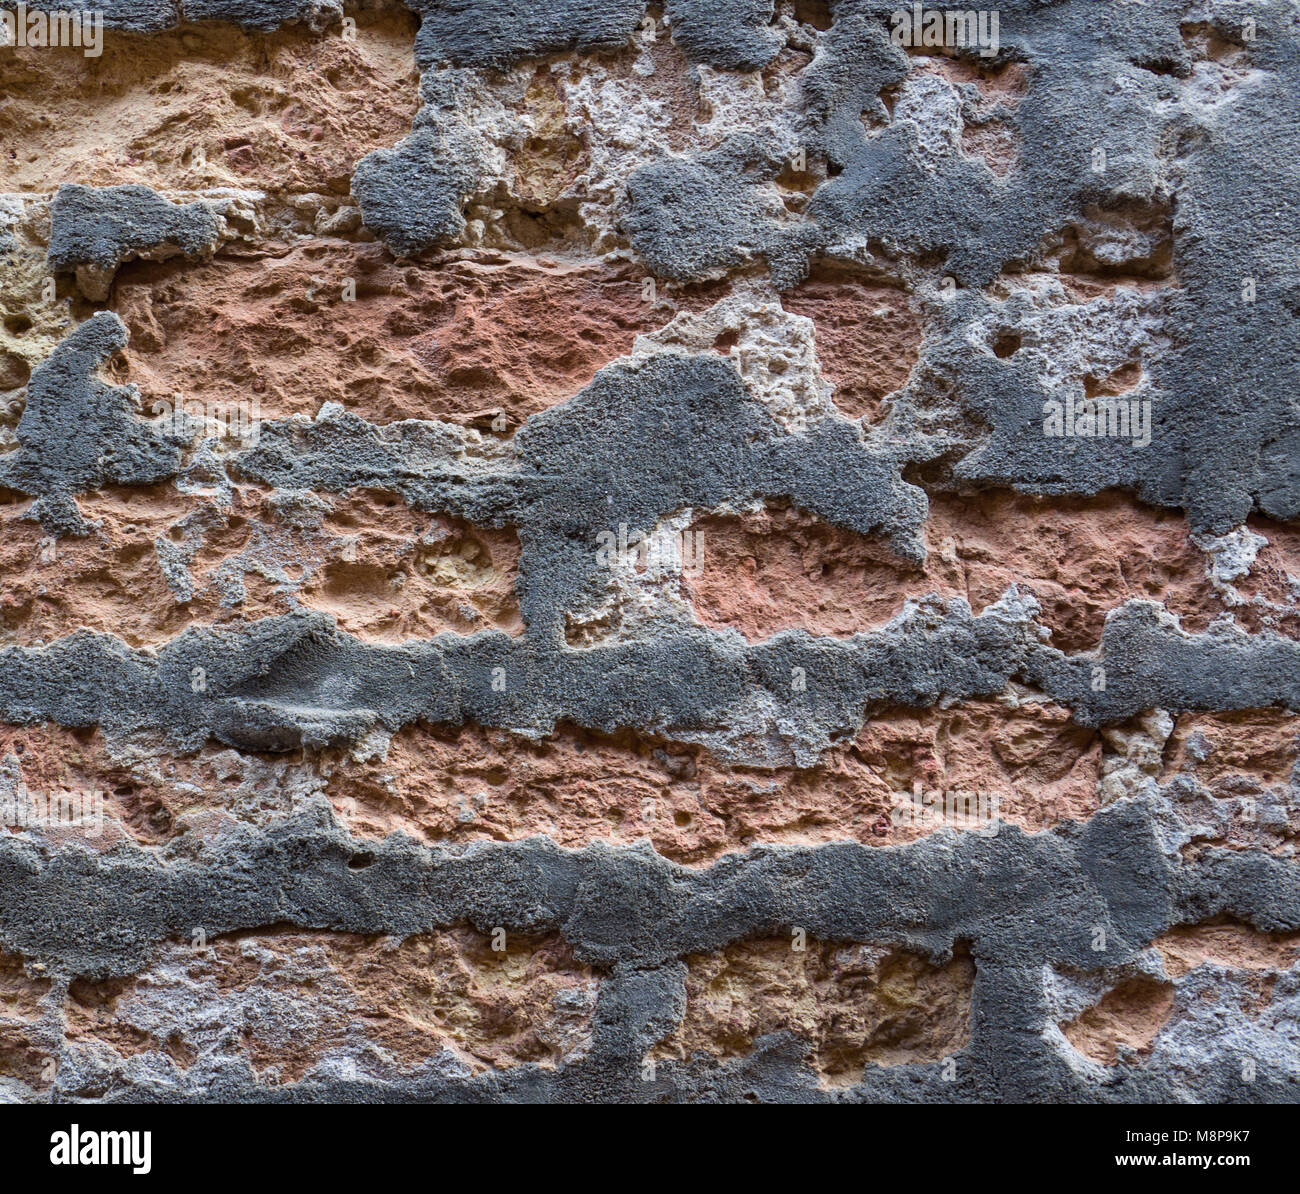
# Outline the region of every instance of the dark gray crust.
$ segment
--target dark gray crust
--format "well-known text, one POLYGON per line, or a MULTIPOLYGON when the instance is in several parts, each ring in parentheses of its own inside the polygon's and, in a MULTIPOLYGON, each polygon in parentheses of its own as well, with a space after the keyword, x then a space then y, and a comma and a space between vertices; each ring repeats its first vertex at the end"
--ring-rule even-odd
POLYGON ((107 484, 149 484, 174 476, 181 460, 179 449, 137 417, 138 395, 133 387, 108 386, 95 377, 97 370, 128 343, 127 331, 118 316, 102 311, 72 332, 29 378, 26 404, 17 428, 18 450, 0 458, 0 485, 39 498, 30 511, 52 534, 83 535, 86 527, 75 502, 75 494, 107 484))
POLYGON ((108 271, 130 257, 166 248, 192 257, 215 249, 220 230, 218 219, 209 207, 199 201, 185 205, 171 203, 147 187, 135 185, 96 188, 67 183, 59 188, 51 204, 51 236, 48 254, 49 264, 57 271, 92 265, 108 271))

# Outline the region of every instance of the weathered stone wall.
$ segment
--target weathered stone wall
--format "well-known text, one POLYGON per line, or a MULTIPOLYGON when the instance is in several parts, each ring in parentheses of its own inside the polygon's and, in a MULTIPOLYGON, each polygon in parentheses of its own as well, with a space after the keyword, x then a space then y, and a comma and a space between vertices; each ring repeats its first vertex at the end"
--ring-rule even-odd
POLYGON ((411 0, 411 6, 284 0, 107 0, 102 47, 0 46, 0 1006, 0 1101, 1300 1101, 1300 252, 1300 7, 1288 0, 1012 0, 934 38, 874 0, 411 0))

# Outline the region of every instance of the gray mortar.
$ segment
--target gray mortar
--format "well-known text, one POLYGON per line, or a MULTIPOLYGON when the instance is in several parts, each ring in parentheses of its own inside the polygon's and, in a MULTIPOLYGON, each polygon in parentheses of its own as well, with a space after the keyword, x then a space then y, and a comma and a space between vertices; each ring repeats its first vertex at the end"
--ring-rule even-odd
POLYGON ((422 70, 445 64, 503 70, 523 60, 565 52, 591 52, 598 49, 611 49, 626 43, 638 27, 645 10, 645 0, 554 0, 548 3, 518 3, 514 0, 413 0, 411 7, 423 16, 416 44, 416 61, 422 70))
POLYGON ((60 1067, 54 1097, 70 1101, 107 1088, 107 1101, 720 1101, 1130 1102, 1203 1100, 1209 1102, 1300 1102, 1300 1047, 1275 1049, 1248 1084, 1232 1051, 1208 1049, 1191 1076, 1181 1054, 1156 1054, 1144 1064, 1120 1063, 1098 1078, 1069 1064, 1044 1031, 1053 1023, 1042 968, 1086 972, 1132 964, 1155 937, 1174 926, 1225 915, 1268 932, 1300 930, 1300 883, 1295 866, 1261 854, 1211 849, 1195 864, 1170 861, 1157 843, 1152 802, 1128 798, 1077 824, 1033 836, 1003 825, 996 834, 943 832, 908 846, 876 848, 847 843, 798 848, 762 847, 698 870, 673 865, 646 847, 563 850, 543 838, 430 850, 399 834, 379 842, 350 839, 323 803, 264 829, 240 829, 186 858, 124 845, 100 857, 76 848, 47 852, 20 838, 0 837, 0 943, 45 966, 55 980, 131 975, 147 964, 164 942, 275 925, 401 937, 467 923, 482 932, 561 933, 579 959, 605 971, 589 1053, 552 1071, 526 1064, 474 1078, 448 1077, 432 1065, 411 1078, 351 1079, 318 1071, 290 1087, 263 1086, 242 1060, 212 1059, 185 1072, 157 1057, 150 1072, 138 1058, 111 1083, 103 1063, 71 1052, 60 1067), (785 1033, 760 1039, 750 1056, 732 1064, 659 1062, 653 1080, 642 1080, 641 1058, 679 1022, 684 1010, 682 957, 789 931, 797 926, 816 939, 896 945, 944 962, 957 942, 968 942, 977 966, 971 1041, 955 1055, 956 1081, 944 1081, 940 1062, 869 1068, 858 1085, 833 1093, 821 1088, 805 1057, 808 1045, 785 1033), (1105 930, 1104 949, 1093 949, 1097 927, 1105 930))
POLYGON ((1158 607, 1132 601, 1109 618, 1099 654, 1070 657, 1041 643, 1029 602, 1000 603, 973 617, 965 602, 930 599, 881 630, 838 641, 790 630, 749 646, 739 636, 695 627, 666 628, 646 640, 573 651, 533 634, 519 640, 495 631, 466 636, 447 635, 398 647, 372 646, 338 631, 330 615, 304 613, 268 618, 232 629, 191 628, 156 651, 130 649, 110 635, 80 633, 45 647, 9 647, 0 652, 0 720, 21 725, 50 720, 72 727, 99 726, 116 733, 158 729, 180 749, 195 750, 211 737, 245 750, 276 751, 359 741, 376 728, 391 733, 418 719, 445 724, 479 723, 542 736, 562 720, 605 731, 639 727, 678 741, 704 742, 723 758, 758 766, 814 765, 825 748, 858 732, 869 709, 891 705, 926 707, 936 702, 997 694, 1014 678, 1035 684, 1085 724, 1116 724, 1155 706, 1175 712, 1283 706, 1300 710, 1300 644, 1274 636, 1186 635, 1157 616, 1158 607), (1104 669, 1106 689, 1093 692, 1098 667, 1104 669), (798 668, 807 690, 794 688, 798 668))
MULTIPOLYGON (((86 6, 86 12, 102 12, 104 28, 112 30, 140 34, 159 33, 176 28, 185 22, 216 21, 233 23, 248 29, 269 32, 287 24, 304 23, 316 31, 342 17, 343 4, 337 0, 97 0, 95 6, 86 6)), ((70 7, 59 0, 38 0, 27 4, 28 10, 65 11, 70 7)), ((16 9, 18 0, 0 0, 0 8, 16 9)))
MULTIPOLYGON (((616 49, 627 44, 646 19, 647 0, 554 0, 528 4, 515 0, 408 0, 409 6, 423 17, 416 45, 416 62, 424 70, 444 65, 505 70, 521 62, 562 53, 588 53, 616 49)), ((664 9, 673 39, 689 60, 728 70, 754 71, 766 65, 778 51, 782 39, 770 26, 774 13, 773 0, 735 0, 725 5, 702 0, 669 0, 664 9)))
POLYGON ((726 70, 753 71, 764 68, 775 56, 783 44, 780 35, 769 27, 774 15, 774 0, 734 0, 725 6, 713 0, 666 0, 664 10, 674 41, 689 60, 726 70))
POLYGON ((135 416, 139 395, 134 386, 111 387, 96 379, 95 372, 127 344, 127 330, 117 316, 103 311, 75 329, 29 377, 25 409, 17 428, 18 450, 0 458, 0 485, 37 498, 29 513, 53 535, 84 535, 87 529, 75 502, 75 494, 108 484, 148 485, 175 475, 180 462, 180 449, 135 416))
MULTIPOLYGON (((176 26, 180 20, 180 8, 178 0, 102 0, 92 7, 87 5, 84 11, 102 13, 104 28, 114 30, 138 33, 157 33, 176 26)), ((57 0, 38 0, 25 6, 30 11, 68 11, 72 6, 61 3, 57 0)), ((19 0, 0 0, 0 9, 16 10, 19 0)))
POLYGON ((207 205, 199 201, 183 206, 168 201, 146 186, 132 185, 97 188, 67 183, 59 188, 51 204, 51 235, 47 260, 56 271, 89 264, 110 270, 131 256, 168 247, 192 257, 213 250, 221 229, 217 217, 207 205))
POLYGON ((223 224, 207 204, 198 201, 182 206, 168 201, 146 186, 132 185, 98 188, 67 183, 59 188, 51 204, 51 227, 48 260, 53 271, 91 268, 92 287, 86 287, 89 297, 98 301, 106 300, 113 273, 122 262, 141 255, 159 259, 179 254, 194 258, 214 252, 223 224))
POLYGON ((421 81, 422 105, 409 136, 394 148, 373 151, 358 162, 350 185, 366 223, 396 255, 412 255, 459 236, 466 226, 462 206, 475 187, 483 167, 481 140, 457 111, 462 94, 459 71, 429 73, 421 81))
POLYGON ((682 283, 717 278, 760 257, 767 260, 774 280, 782 287, 795 284, 804 276, 814 231, 806 226, 788 227, 770 216, 756 189, 780 174, 786 163, 754 136, 745 135, 734 137, 717 149, 687 159, 673 158, 643 166, 629 177, 620 223, 632 244, 658 276, 682 283))
POLYGON ((273 31, 287 24, 304 23, 314 30, 321 30, 343 18, 343 0, 234 0, 179 0, 185 21, 219 21, 237 24, 245 28, 268 32, 273 31))

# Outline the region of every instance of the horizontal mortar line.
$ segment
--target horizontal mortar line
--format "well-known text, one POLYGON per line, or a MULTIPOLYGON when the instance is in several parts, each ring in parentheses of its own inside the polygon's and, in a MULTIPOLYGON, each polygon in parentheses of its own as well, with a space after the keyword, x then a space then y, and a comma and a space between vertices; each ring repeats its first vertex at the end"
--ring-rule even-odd
MULTIPOLYGON (((16 881, 0 889, 0 938, 7 950, 51 962, 50 971, 67 979, 88 968, 100 976, 140 974, 167 939, 186 939, 196 922, 224 937, 278 926, 295 930, 407 936, 467 923, 485 932, 490 924, 529 934, 556 931, 573 946, 576 958, 612 969, 601 983, 596 1019, 639 974, 668 973, 686 954, 710 952, 802 925, 816 940, 885 943, 941 957, 956 940, 976 943, 975 991, 1048 962, 1088 971, 1124 964, 1171 926, 1209 921, 1227 911, 1262 931, 1300 927, 1300 865, 1256 852, 1217 851, 1207 863, 1172 863, 1159 856, 1151 810, 1127 801, 1104 810, 1077 835, 1068 830, 1035 839, 1013 832, 1000 841, 967 836, 953 843, 929 840, 898 847, 831 845, 762 849, 692 872, 639 847, 566 849, 545 839, 455 848, 419 847, 399 833, 374 844, 349 837, 335 825, 300 812, 271 830, 239 832, 239 843, 216 843, 220 866, 187 860, 140 862, 141 849, 120 850, 112 858, 68 858, 69 851, 38 851, 18 838, 0 841, 0 869, 16 881), (196 917, 248 883, 250 875, 275 892, 274 905, 252 924, 205 923, 196 917), (971 878, 995 872, 1020 895, 1010 905, 1004 894, 990 892, 977 908, 962 907, 971 878), (412 917, 386 897, 427 904, 445 887, 461 902, 412 917), (81 910, 75 934, 35 910, 71 906, 81 910), (1088 942, 1094 925, 1110 925, 1113 937, 1103 953, 1089 952, 1088 942), (307 916, 288 908, 296 883, 313 907, 332 910, 307 916), (374 846, 372 859, 361 872, 348 870, 357 847, 374 846), (64 902, 52 902, 39 891, 46 877, 64 902), (1146 907, 1134 907, 1133 881, 1140 882, 1146 907), (367 923, 339 922, 341 906, 367 923), (375 924, 373 910, 388 909, 389 923, 375 924), (77 953, 65 943, 104 943, 77 953), (41 946, 52 942, 67 965, 41 946)), ((446 1095, 536 1079, 559 1087, 593 1069, 624 1072, 665 1033, 657 1031, 621 1048, 596 1048, 590 1057, 552 1070, 505 1067, 468 1078, 364 1080, 358 1088, 390 1092, 395 1099, 414 1096, 411 1083, 427 1079, 446 1095)), ((987 1023, 975 1016, 970 1041, 953 1055, 971 1063, 967 1080, 996 1089, 1007 1080, 987 1054, 1011 1034, 1044 1051, 1036 1005, 987 1023)), ((717 1066, 663 1062, 660 1093, 742 1070, 764 1051, 717 1066)), ((843 1097, 934 1076, 938 1062, 924 1061, 868 1071, 843 1097)), ((335 1078, 308 1077, 289 1087, 241 1086, 241 1098, 312 1098, 312 1092, 341 1090, 335 1078)), ((822 1098, 814 1072, 796 1057, 786 1069, 822 1098)), ((650 991, 647 1005, 672 1019, 671 990, 650 991)), ((1060 1075, 1081 1097, 1100 1092, 1066 1067, 1060 1075)), ((207 1082, 168 1097, 205 1098, 211 1093, 207 1082)), ((1046 1052, 1052 1070, 1066 1063, 1046 1052)), ((1115 1071, 1144 1077, 1140 1068, 1115 1071)))
POLYGON ((1166 929, 1229 912, 1264 932, 1300 929, 1300 863, 1258 850, 1211 849, 1202 861, 1171 861, 1158 846, 1156 805, 1135 797, 1106 807, 1082 824, 1071 822, 1036 835, 1005 825, 996 833, 936 834, 897 846, 869 846, 856 842, 755 846, 696 869, 666 859, 647 844, 562 847, 546 836, 445 847, 421 845, 400 831, 381 839, 355 838, 320 803, 260 828, 241 826, 192 857, 167 858, 134 842, 98 856, 75 844, 52 848, 9 834, 0 839, 0 941, 7 951, 44 961, 52 974, 137 974, 158 946, 202 928, 209 936, 230 935, 284 923, 305 930, 405 936, 467 924, 528 934, 559 932, 587 963, 656 965, 797 925, 817 939, 886 942, 944 952, 956 940, 985 941, 1013 957, 1032 951, 1094 968, 1128 959, 1166 929), (992 872, 1005 877, 1004 890, 971 897, 969 880, 992 872), (1100 953, 1092 948, 1090 928, 1097 923, 1113 923, 1116 938, 1100 953))
POLYGON ((1033 639, 1036 621, 995 604, 975 616, 963 600, 946 603, 944 619, 924 627, 902 617, 846 639, 789 629, 752 645, 736 634, 688 624, 663 628, 656 636, 587 648, 568 648, 536 631, 517 638, 495 630, 378 645, 340 630, 332 614, 304 610, 227 626, 192 627, 155 648, 133 648, 110 633, 79 631, 44 645, 0 648, 0 722, 198 731, 229 741, 248 714, 266 724, 299 724, 300 717, 367 720, 393 730, 415 721, 531 726, 561 718, 586 724, 692 732, 718 726, 724 710, 763 691, 781 700, 784 710, 849 728, 872 705, 932 706, 936 701, 995 695, 1018 678, 1074 712, 1079 724, 1113 723, 1149 709, 1222 711, 1279 705, 1300 710, 1300 642, 1276 636, 1187 635, 1152 602, 1126 601, 1107 618, 1099 649, 1070 656, 1033 639), (699 669, 706 669, 715 695, 706 706, 681 684, 699 685, 699 669), (334 698, 325 694, 342 677, 351 688, 334 698), (950 672, 943 685, 932 679, 936 662, 950 672), (304 660, 298 652, 310 643, 317 657, 304 660), (938 657, 915 660, 918 648, 938 657), (484 685, 497 675, 503 687, 484 685), (638 711, 638 695, 651 702, 638 711), (802 671, 802 689, 791 682, 802 671))

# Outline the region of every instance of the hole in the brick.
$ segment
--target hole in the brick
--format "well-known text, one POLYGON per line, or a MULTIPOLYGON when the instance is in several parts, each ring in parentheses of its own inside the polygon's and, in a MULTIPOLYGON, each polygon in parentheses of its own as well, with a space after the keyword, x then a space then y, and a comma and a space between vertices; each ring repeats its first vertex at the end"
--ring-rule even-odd
POLYGON ((1084 378, 1085 396, 1089 399, 1106 396, 1118 396, 1131 390, 1141 381, 1142 371, 1139 361, 1130 361, 1103 378, 1089 375, 1084 378))
POLYGON ((1173 199, 1134 199, 1107 207, 1086 205, 1081 219, 1060 233, 1059 266, 1062 273, 1098 277, 1131 277, 1159 280, 1170 279, 1173 272, 1173 199))
POLYGON ((1246 57, 1246 45, 1227 40, 1211 25, 1201 22, 1191 22, 1181 25, 1180 32, 1184 45, 1192 54, 1194 58, 1235 65, 1246 57))
POLYGON ((349 869, 356 870, 364 869, 372 865, 375 861, 375 855, 370 852, 359 852, 351 856, 348 861, 348 865, 349 869))
POLYGON ((833 17, 828 0, 795 0, 794 9, 794 17, 799 23, 812 26, 820 31, 825 31, 831 28, 833 17))
POLYGON ((994 353, 998 358, 1005 359, 1010 357, 1020 349, 1022 342, 1019 334, 1012 332, 1001 332, 994 342, 993 349, 994 353))

